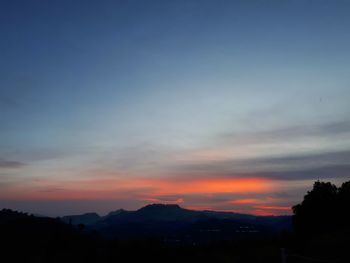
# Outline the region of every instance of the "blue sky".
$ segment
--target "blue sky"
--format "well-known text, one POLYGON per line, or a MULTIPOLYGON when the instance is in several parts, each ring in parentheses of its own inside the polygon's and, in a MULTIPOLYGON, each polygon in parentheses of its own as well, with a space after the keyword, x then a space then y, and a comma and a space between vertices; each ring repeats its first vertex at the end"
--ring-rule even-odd
MULTIPOLYGON (((173 178, 189 182, 215 178, 224 182, 229 178, 262 178, 270 180, 278 197, 283 192, 285 197, 271 204, 266 201, 263 205, 285 208, 300 200, 303 192, 316 179, 328 179, 339 183, 349 179, 350 143, 350 72, 349 1, 126 1, 2 1, 0 5, 1 51, 0 68, 0 184, 0 205, 36 212, 52 214, 50 204, 59 203, 56 213, 78 212, 86 208, 85 202, 97 201, 94 185, 108 183, 116 186, 101 192, 108 193, 91 208, 102 213, 121 207, 133 209, 151 201, 167 201, 167 184, 159 186, 157 191, 144 190, 138 180, 163 180, 172 182, 173 178), (138 181, 137 185, 119 187, 119 181, 138 181), (121 197, 125 187, 135 193, 121 197)), ((233 191, 224 201, 212 202, 210 198, 227 194, 210 188, 207 192, 183 193, 172 189, 170 201, 180 202, 187 207, 229 210, 257 213, 286 213, 284 209, 273 211, 257 211, 252 203, 237 208, 237 193, 233 191)), ((261 193, 251 193, 246 199, 262 200, 261 193)))

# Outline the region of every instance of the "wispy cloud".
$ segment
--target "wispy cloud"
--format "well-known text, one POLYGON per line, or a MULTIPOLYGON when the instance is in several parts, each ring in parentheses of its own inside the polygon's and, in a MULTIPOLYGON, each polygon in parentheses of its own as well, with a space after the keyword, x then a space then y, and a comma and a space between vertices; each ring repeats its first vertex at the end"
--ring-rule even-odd
POLYGON ((224 175, 234 177, 247 177, 252 176, 287 180, 327 178, 340 178, 349 176, 350 172, 350 151, 340 151, 338 152, 312 153, 295 155, 255 158, 238 160, 237 159, 227 160, 212 160, 183 164, 172 167, 173 172, 180 174, 191 174, 194 176, 207 176, 224 175))
POLYGON ((2 159, 0 159, 0 168, 10 168, 8 169, 15 168, 19 168, 25 165, 26 164, 18 161, 17 161, 2 159))
POLYGON ((331 122, 319 124, 309 124, 288 126, 279 128, 271 129, 262 129, 254 131, 243 131, 239 133, 235 132, 225 132, 221 134, 217 137, 218 142, 226 143, 230 142, 235 143, 239 142, 245 144, 258 144, 270 142, 275 142, 287 140, 295 140, 304 138, 309 137, 325 137, 332 136, 332 137, 346 134, 350 134, 350 120, 342 120, 344 121, 331 122))

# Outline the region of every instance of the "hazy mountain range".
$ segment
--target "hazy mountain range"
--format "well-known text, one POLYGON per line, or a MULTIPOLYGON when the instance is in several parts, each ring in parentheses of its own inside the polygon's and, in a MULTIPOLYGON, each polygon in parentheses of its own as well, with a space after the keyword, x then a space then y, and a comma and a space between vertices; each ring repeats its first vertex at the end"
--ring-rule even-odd
POLYGON ((96 213, 89 213, 78 215, 65 216, 61 218, 63 222, 74 225, 85 225, 87 229, 96 231, 105 237, 116 238, 143 237, 162 237, 177 241, 192 240, 223 239, 227 239, 247 237, 255 237, 263 235, 268 235, 285 230, 291 230, 291 216, 258 216, 228 212, 206 211, 200 211, 185 209, 177 205, 152 204, 135 211, 129 211, 121 209, 111 212, 105 216, 100 216, 96 213))

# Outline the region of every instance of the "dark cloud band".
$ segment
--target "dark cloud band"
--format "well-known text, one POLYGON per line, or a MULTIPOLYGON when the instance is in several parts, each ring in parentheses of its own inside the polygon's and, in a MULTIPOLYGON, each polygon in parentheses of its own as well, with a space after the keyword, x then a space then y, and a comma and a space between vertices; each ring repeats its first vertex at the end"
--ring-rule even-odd
POLYGON ((24 163, 18 161, 14 161, 8 160, 0 159, 0 168, 17 168, 21 167, 25 165, 24 163))

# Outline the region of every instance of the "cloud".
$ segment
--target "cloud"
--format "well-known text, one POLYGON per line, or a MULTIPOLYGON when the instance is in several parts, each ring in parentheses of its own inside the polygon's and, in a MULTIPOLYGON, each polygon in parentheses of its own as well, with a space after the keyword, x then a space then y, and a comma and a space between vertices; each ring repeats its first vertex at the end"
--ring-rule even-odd
POLYGON ((328 165, 330 166, 317 167, 308 169, 304 169, 288 171, 273 171, 262 173, 261 172, 261 176, 270 178, 286 180, 300 180, 315 179, 313 180, 322 179, 329 179, 342 178, 346 179, 346 178, 350 179, 350 165, 328 165))
POLYGON ((233 204, 239 204, 237 205, 245 204, 243 205, 248 204, 255 204, 259 201, 257 199, 249 198, 245 199, 237 199, 230 202, 233 204))
POLYGON ((263 205, 259 206, 254 206, 254 208, 268 210, 278 210, 287 211, 291 211, 291 207, 289 206, 270 206, 263 205))
POLYGON ((53 188, 48 188, 40 190, 39 191, 48 193, 59 192, 64 191, 64 188, 55 187, 53 188))
POLYGON ((18 161, 14 161, 10 160, 0 159, 0 169, 3 168, 10 168, 8 169, 15 168, 19 168, 25 165, 26 164, 18 161))
POLYGON ((288 140, 293 140, 305 138, 310 137, 326 137, 330 136, 332 137, 346 134, 350 134, 350 120, 344 120, 342 121, 325 123, 321 124, 307 125, 296 125, 285 127, 268 130, 262 130, 241 132, 239 133, 235 132, 231 132, 221 133, 216 139, 218 143, 225 143, 259 144, 270 142, 276 142, 288 140))
POLYGON ((215 176, 217 175, 235 177, 257 177, 278 179, 287 180, 312 179, 325 178, 343 178, 350 177, 350 151, 340 151, 336 152, 313 153, 285 156, 269 157, 255 158, 239 160, 235 159, 222 161, 220 160, 215 161, 211 160, 193 163, 188 163, 171 168, 175 173, 182 174, 190 174, 194 176, 215 176))
POLYGON ((87 155, 94 151, 98 151, 99 149, 95 147, 34 147, 30 148, 20 147, 16 148, 2 151, 2 155, 6 156, 12 159, 20 159, 30 163, 33 162, 52 160, 68 158, 71 158, 76 156, 87 155))
POLYGON ((344 119, 343 121, 331 122, 321 124, 297 125, 265 130, 262 128, 253 129, 246 131, 220 133, 214 136, 211 142, 207 143, 192 150, 185 152, 169 166, 169 171, 180 174, 203 175, 207 174, 211 175, 252 176, 267 176, 293 179, 293 177, 299 178, 305 173, 309 179, 314 177, 314 170, 322 173, 322 177, 330 177, 329 174, 336 177, 342 177, 346 176, 348 167, 347 166, 350 162, 350 121, 344 119))

